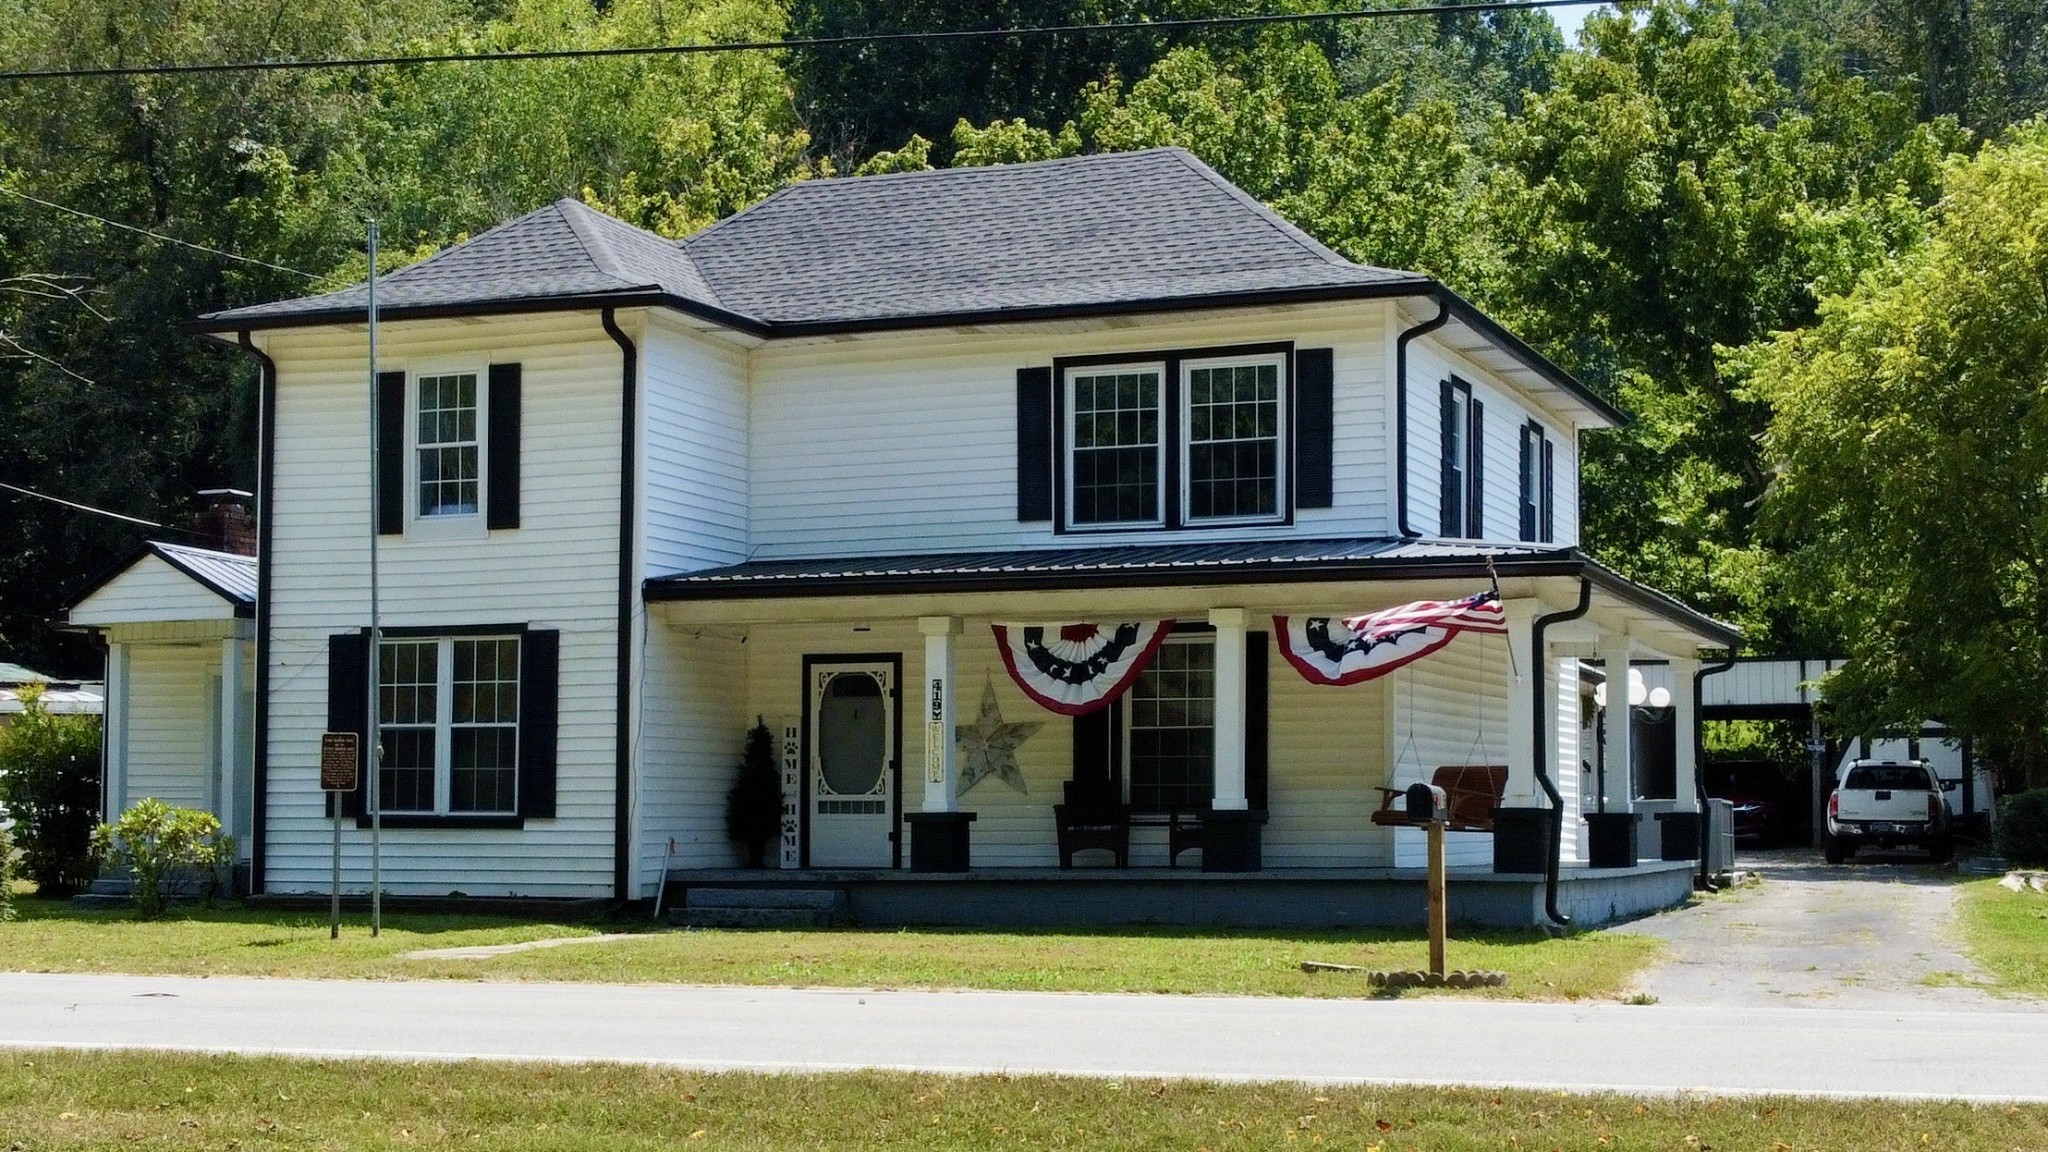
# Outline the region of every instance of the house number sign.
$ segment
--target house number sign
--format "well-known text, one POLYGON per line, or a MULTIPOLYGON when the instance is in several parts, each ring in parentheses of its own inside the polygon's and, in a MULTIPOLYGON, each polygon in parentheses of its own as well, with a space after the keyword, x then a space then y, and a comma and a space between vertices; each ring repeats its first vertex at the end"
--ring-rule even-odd
POLYGON ((947 735, 943 721, 945 712, 945 680, 937 678, 930 679, 930 703, 925 744, 927 768, 927 781, 935 784, 944 782, 947 745, 947 735))
POLYGON ((321 789, 331 792, 354 792, 358 787, 359 735, 353 732, 327 732, 322 734, 320 769, 321 789))

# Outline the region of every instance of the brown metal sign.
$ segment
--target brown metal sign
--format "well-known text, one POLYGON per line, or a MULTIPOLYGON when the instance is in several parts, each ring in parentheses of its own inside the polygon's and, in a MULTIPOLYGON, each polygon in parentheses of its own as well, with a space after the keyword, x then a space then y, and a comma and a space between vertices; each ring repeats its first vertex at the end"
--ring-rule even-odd
POLYGON ((333 792, 352 792, 357 789, 360 758, 359 735, 353 732, 327 732, 322 734, 320 772, 322 790, 333 792))

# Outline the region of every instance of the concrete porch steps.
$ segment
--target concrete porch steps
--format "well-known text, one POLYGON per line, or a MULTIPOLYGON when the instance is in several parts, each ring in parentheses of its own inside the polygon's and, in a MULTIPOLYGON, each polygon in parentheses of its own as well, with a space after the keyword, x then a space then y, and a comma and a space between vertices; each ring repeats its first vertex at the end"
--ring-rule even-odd
POLYGON ((746 928, 796 928, 829 927, 844 917, 848 901, 844 890, 813 888, 738 888, 688 887, 680 907, 671 907, 665 914, 670 923, 691 927, 746 928))

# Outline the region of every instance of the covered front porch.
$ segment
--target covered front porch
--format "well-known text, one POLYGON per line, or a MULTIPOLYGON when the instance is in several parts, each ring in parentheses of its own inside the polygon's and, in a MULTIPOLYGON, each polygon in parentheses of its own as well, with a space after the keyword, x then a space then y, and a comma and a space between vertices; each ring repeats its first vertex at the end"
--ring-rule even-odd
MULTIPOLYGON (((1388 809, 1386 793, 1455 769, 1498 789, 1449 835, 1454 915, 1469 923, 1532 926, 1554 912, 1595 923, 1671 904, 1689 892, 1693 850, 1668 863, 1629 778, 1629 708, 1593 709, 1594 667, 1658 661, 1659 676, 1687 686, 1670 703, 1675 730, 1693 731, 1690 682, 1701 647, 1731 642, 1728 630, 1562 551, 1409 546, 1316 563, 1214 565, 1066 563, 1007 573, 981 559, 970 576, 927 563, 830 579, 794 577, 752 566, 652 582, 639 796, 643 895, 709 888, 822 888, 843 892, 849 915, 869 923, 1173 923, 1295 926, 1416 923, 1421 918, 1423 835, 1388 809), (1479 592, 1498 579, 1506 634, 1466 633, 1389 673, 1342 686, 1312 682, 1297 670, 1279 631, 1290 618, 1333 617, 1479 592), (1070 715, 1033 696, 1014 633, 1026 622, 1162 629, 1150 658, 1106 704, 1070 715), (745 870, 723 832, 721 801, 746 728, 758 716, 776 736, 783 775, 784 825, 767 870, 745 870), (1593 717, 1605 715, 1606 799, 1596 793, 1593 717), (694 718, 722 726, 721 744, 684 733, 694 718)), ((1668 811, 1697 813, 1691 738, 1675 742, 1668 811)))

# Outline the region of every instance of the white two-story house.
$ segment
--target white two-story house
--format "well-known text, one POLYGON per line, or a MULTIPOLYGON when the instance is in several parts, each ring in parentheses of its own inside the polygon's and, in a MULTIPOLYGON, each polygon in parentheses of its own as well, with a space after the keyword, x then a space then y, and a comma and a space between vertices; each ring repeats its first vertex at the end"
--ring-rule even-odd
MULTIPOLYGON (((1420 862, 1418 830, 1376 820, 1384 794, 1450 766, 1499 766, 1498 823, 1453 834, 1453 861, 1477 872, 1588 874, 1589 736, 1583 711, 1596 668, 1646 667, 1672 686, 1678 731, 1688 734, 1700 650, 1734 645, 1731 629, 1601 567, 1578 550, 1580 443, 1624 416, 1439 282, 1343 260, 1179 149, 799 184, 684 241, 668 241, 568 200, 547 206, 380 280, 377 364, 370 364, 364 287, 207 315, 196 327, 257 359, 263 377, 257 587, 202 628, 144 628, 119 577, 79 603, 71 619, 106 630, 119 679, 182 643, 250 662, 247 769, 232 770, 232 726, 217 718, 213 784, 185 790, 236 812, 256 892, 325 892, 331 831, 318 769, 323 732, 367 730, 366 677, 380 681, 382 879, 392 894, 648 898, 668 878, 731 881, 724 806, 748 728, 765 719, 784 758, 785 821, 770 863, 787 878, 838 883, 911 874, 1094 884, 1181 864, 1180 877, 1393 876, 1420 862), (1385 674, 1311 682, 1323 620, 1499 588, 1506 634, 1467 633, 1385 674), (369 651, 369 557, 375 536, 381 589, 378 651, 369 651)), ((368 879, 367 789, 345 796, 344 884, 361 891, 368 879)), ((1695 812, 1690 737, 1678 740, 1672 808, 1695 812)), ((1629 724, 1614 723, 1604 758, 1628 765, 1629 724)), ((110 761, 149 744, 139 711, 110 761)), ((130 575, 173 581, 178 562, 160 555, 130 575)))

